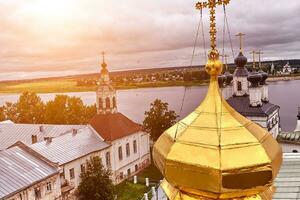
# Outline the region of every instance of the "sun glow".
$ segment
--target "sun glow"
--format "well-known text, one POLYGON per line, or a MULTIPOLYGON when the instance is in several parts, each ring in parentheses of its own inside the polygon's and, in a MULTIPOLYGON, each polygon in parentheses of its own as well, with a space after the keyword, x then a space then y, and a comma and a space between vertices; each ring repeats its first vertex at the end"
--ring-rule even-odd
POLYGON ((47 21, 63 21, 70 18, 71 16, 75 14, 75 8, 73 4, 74 1, 70 0, 34 0, 27 4, 25 8, 25 11, 38 20, 47 21))

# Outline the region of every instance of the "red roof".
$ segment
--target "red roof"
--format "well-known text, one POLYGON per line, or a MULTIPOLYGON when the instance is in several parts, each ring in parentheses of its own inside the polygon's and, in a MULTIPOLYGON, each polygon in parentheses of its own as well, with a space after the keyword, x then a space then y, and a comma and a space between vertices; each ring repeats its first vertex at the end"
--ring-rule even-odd
POLYGON ((127 117, 120 113, 116 113, 114 114, 98 114, 93 117, 90 121, 90 124, 98 133, 105 141, 112 141, 123 137, 128 136, 142 130, 142 126, 138 124, 127 118, 127 117))

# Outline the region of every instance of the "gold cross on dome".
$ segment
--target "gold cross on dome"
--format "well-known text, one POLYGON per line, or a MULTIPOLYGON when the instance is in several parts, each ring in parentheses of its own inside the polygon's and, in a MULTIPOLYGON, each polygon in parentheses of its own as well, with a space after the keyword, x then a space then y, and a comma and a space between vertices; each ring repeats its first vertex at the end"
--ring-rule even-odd
POLYGON ((256 53, 259 57, 259 69, 261 69, 261 55, 264 54, 262 51, 257 51, 256 53))
POLYGON ((216 49, 216 32, 217 34, 216 25, 216 21, 215 10, 218 5, 222 5, 224 6, 228 4, 229 4, 230 0, 208 0, 205 2, 200 2, 196 3, 196 9, 201 10, 204 8, 209 8, 210 12, 210 35, 211 49, 214 50, 216 49))
POLYGON ((241 33, 236 34, 237 37, 239 37, 240 43, 240 52, 244 51, 243 50, 243 37, 247 34, 241 33))

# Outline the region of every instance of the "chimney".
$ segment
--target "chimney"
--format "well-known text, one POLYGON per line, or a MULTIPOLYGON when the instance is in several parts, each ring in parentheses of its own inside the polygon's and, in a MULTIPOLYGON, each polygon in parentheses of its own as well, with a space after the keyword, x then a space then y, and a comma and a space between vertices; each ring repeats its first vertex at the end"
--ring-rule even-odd
POLYGON ((52 142, 52 137, 48 137, 47 139, 46 137, 46 143, 49 144, 52 142))
POLYGON ((41 124, 41 126, 39 126, 39 130, 40 132, 44 132, 44 128, 41 124))
POLYGON ((250 89, 249 87, 249 92, 250 106, 255 107, 262 106, 262 90, 260 85, 259 84, 262 78, 262 75, 258 73, 253 73, 249 75, 247 79, 251 84, 250 89))
POLYGON ((73 135, 76 135, 78 131, 77 129, 73 128, 72 131, 73 135))
POLYGON ((31 137, 32 141, 32 145, 33 144, 37 143, 37 135, 32 135, 31 137))

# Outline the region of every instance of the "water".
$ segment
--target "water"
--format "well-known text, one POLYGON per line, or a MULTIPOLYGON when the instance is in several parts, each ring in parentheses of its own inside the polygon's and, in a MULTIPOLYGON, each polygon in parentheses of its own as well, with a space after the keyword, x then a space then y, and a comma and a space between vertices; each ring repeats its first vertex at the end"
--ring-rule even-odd
MULTIPOLYGON (((166 87, 164 88, 155 88, 124 90, 117 91, 117 102, 119 111, 138 123, 142 123, 144 116, 144 112, 150 108, 150 103, 154 101, 157 98, 169 103, 169 108, 179 113, 184 92, 184 87, 166 87)), ((277 104, 281 107, 280 112, 282 129, 285 131, 289 131, 294 130, 296 123, 297 109, 300 104, 300 80, 296 80, 294 81, 286 81, 274 82, 269 84, 269 95, 271 103, 277 104)), ((185 100, 181 114, 182 118, 194 110, 204 98, 207 91, 207 86, 201 86, 199 87, 190 87, 186 88, 186 95, 185 100)), ((94 104, 96 99, 95 92, 82 92, 78 93, 64 93, 71 96, 80 97, 86 105, 94 104)), ((4 95, 0 96, 0 105, 3 105, 7 101, 16 102, 20 96, 15 94, 13 95, 4 95)), ((53 99, 56 94, 40 94, 41 99, 46 102, 53 99)))

